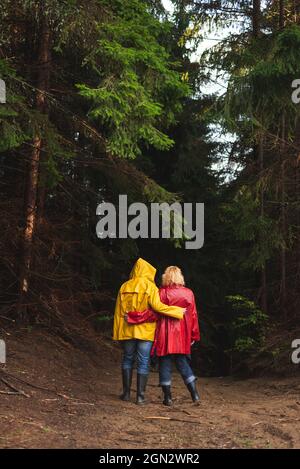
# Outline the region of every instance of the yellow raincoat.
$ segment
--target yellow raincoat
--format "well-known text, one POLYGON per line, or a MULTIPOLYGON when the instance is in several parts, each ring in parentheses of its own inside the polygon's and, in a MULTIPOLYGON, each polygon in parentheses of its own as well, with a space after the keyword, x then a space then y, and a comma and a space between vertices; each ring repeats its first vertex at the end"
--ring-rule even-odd
POLYGON ((162 314, 179 319, 183 319, 184 308, 173 306, 167 306, 160 301, 159 291, 154 281, 156 270, 153 266, 143 259, 139 258, 136 262, 130 274, 130 279, 122 285, 119 291, 116 303, 114 317, 113 340, 120 340, 137 339, 153 341, 156 327, 156 322, 133 325, 128 325, 124 318, 126 312, 133 311, 142 311, 149 307, 155 311, 162 314))

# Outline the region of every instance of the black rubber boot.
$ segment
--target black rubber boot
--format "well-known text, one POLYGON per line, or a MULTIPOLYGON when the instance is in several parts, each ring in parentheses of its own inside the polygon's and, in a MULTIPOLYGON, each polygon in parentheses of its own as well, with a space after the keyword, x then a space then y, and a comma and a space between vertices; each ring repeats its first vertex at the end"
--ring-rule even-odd
POLYGON ((194 381, 188 384, 187 383, 187 387, 191 395, 193 402, 198 403, 200 402, 200 397, 197 390, 196 385, 196 380, 194 380, 194 381))
POLYGON ((142 374, 137 374, 137 395, 136 404, 139 405, 144 404, 145 402, 145 394, 146 386, 148 378, 148 375, 142 374))
POLYGON ((130 399, 130 394, 132 379, 132 369, 122 369, 122 373, 123 389, 123 393, 121 394, 120 399, 124 401, 129 401, 130 399))
POLYGON ((170 385, 166 386, 162 386, 163 394, 164 392, 164 397, 163 404, 167 406, 172 406, 171 386, 170 385))

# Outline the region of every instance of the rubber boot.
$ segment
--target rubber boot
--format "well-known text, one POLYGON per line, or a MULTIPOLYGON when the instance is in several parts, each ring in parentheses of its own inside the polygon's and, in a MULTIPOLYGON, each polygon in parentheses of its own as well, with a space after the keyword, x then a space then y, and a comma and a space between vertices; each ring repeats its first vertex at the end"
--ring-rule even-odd
POLYGON ((148 375, 142 374, 137 374, 137 394, 136 403, 137 405, 141 405, 145 403, 145 394, 146 386, 148 378, 148 375))
POLYGON ((121 400, 125 401, 129 401, 130 399, 130 395, 132 379, 132 369, 122 369, 122 374, 123 388, 123 392, 120 397, 121 400))
POLYGON ((171 385, 164 386, 166 385, 162 386, 163 394, 164 392, 164 397, 163 404, 167 406, 172 406, 171 385))
POLYGON ((200 397, 197 390, 196 385, 196 380, 195 380, 188 384, 187 383, 187 387, 191 395, 193 402, 198 403, 200 402, 200 397))

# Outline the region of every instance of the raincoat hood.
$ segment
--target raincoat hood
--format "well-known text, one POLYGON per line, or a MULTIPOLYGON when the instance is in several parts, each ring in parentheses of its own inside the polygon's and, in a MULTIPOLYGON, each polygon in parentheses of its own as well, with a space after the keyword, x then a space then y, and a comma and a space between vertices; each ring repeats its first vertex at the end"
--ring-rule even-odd
POLYGON ((139 258, 134 265, 130 274, 130 279, 134 279, 136 278, 143 277, 147 278, 148 281, 154 282, 156 271, 156 269, 149 263, 143 259, 139 258))

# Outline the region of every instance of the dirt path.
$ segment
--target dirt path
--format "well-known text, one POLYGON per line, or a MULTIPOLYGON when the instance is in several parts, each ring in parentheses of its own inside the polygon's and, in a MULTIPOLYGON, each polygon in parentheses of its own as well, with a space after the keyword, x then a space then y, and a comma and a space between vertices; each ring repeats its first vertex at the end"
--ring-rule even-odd
MULTIPOLYGON (((120 388, 119 366, 120 352, 108 339, 98 339, 94 351, 84 352, 51 335, 34 331, 24 332, 7 340, 8 356, 7 372, 33 384, 56 390, 60 395, 32 387, 6 376, 6 380, 25 393, 30 397, 0 394, 0 446, 24 448, 165 448, 300 448, 300 380, 295 378, 286 380, 263 379, 240 381, 224 378, 200 378, 198 383, 202 398, 201 406, 193 405, 179 376, 175 374, 173 390, 175 400, 173 408, 166 408, 161 403, 161 392, 157 385, 158 378, 157 373, 151 373, 147 394, 148 405, 140 407, 133 403, 124 403, 118 399, 120 388)), ((0 381, 0 391, 10 391, 4 383, 0 381)))

